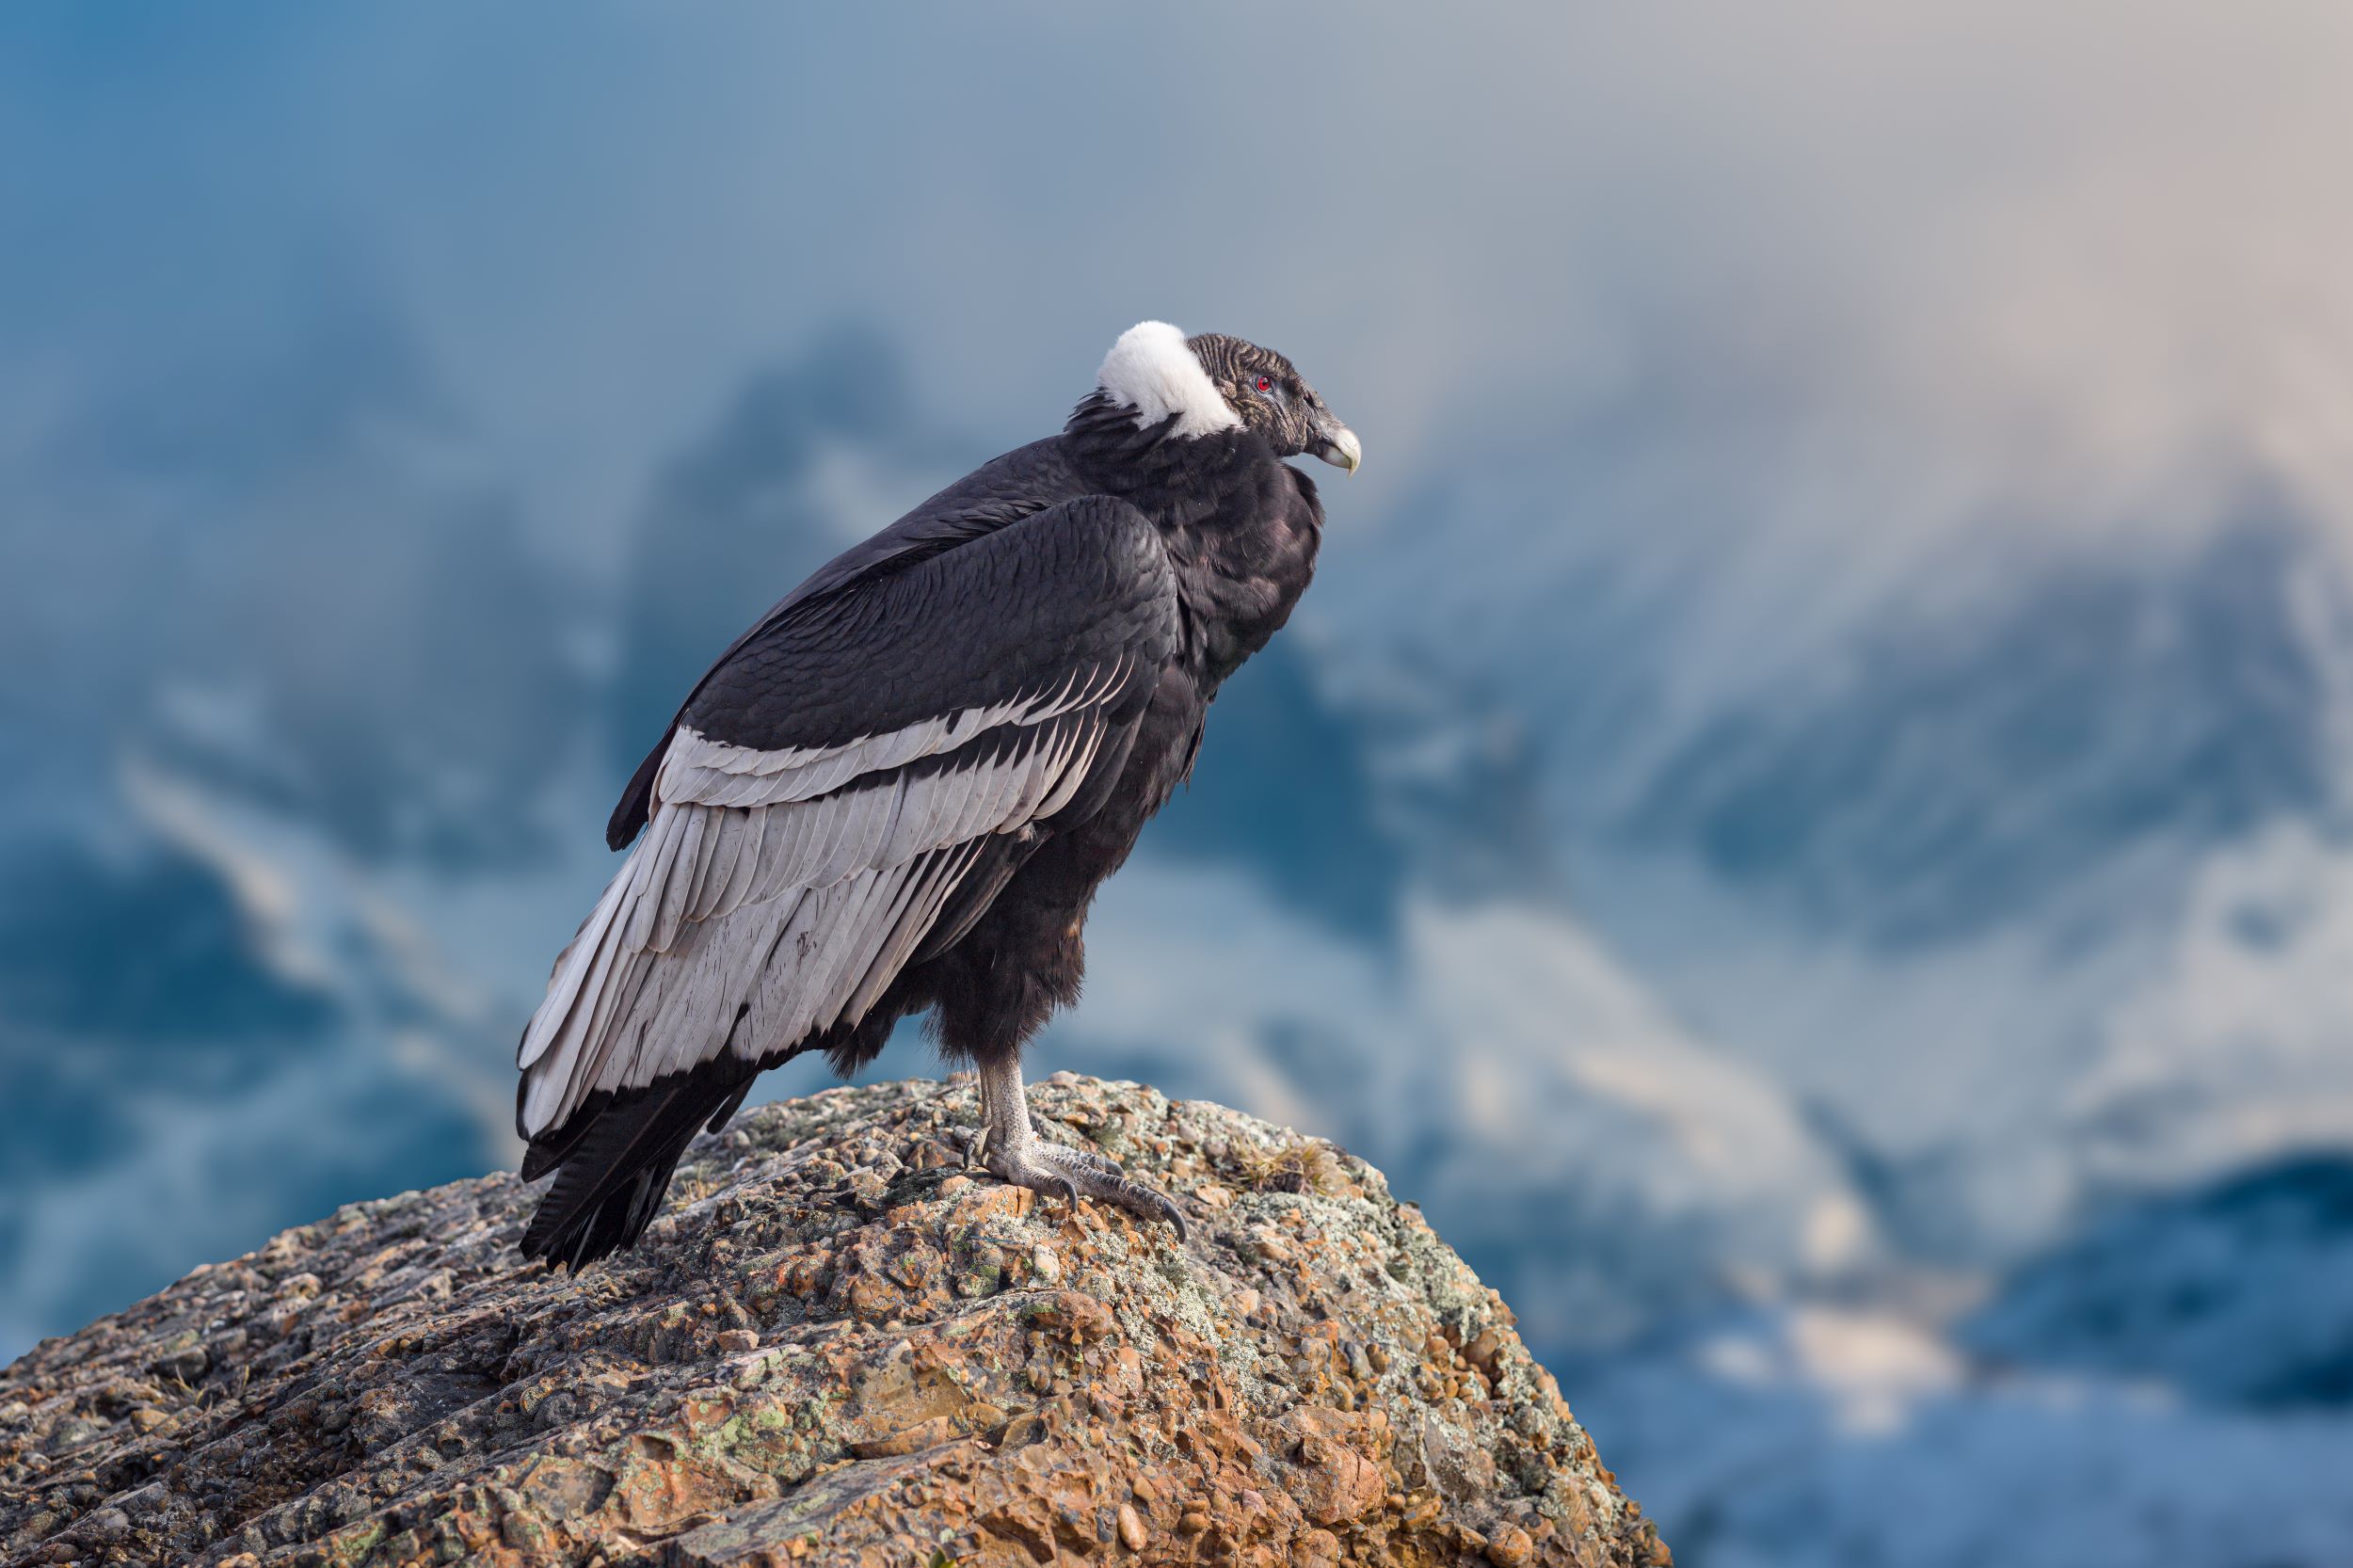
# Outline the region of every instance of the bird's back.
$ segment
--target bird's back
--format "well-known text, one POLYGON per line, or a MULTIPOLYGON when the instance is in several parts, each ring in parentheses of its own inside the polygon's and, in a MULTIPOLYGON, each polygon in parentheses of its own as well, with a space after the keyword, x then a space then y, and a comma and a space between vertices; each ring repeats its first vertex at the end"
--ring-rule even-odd
POLYGON ((686 719, 714 674, 728 666, 744 649, 801 607, 879 574, 902 568, 1033 515, 1045 507, 1089 493, 1089 486, 1066 454, 1062 437, 1051 437, 1021 446, 990 460, 816 569, 727 647, 698 680, 629 780, 607 824, 606 841, 614 851, 626 847, 647 824, 650 811, 652 784, 680 723, 686 719))

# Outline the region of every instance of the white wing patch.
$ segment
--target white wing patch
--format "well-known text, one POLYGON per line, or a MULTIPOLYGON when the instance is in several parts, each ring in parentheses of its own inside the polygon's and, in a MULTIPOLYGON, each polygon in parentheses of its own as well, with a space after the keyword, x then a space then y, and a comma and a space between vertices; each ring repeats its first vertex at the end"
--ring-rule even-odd
POLYGON ((863 775, 884 771, 956 748, 984 730, 1001 726, 1033 726, 1098 702, 1117 688, 1127 677, 1128 662, 1124 655, 1112 664, 1081 675, 1074 673, 1060 690, 921 721, 904 728, 832 746, 760 750, 713 740, 682 726, 660 766, 655 793, 658 800, 732 806, 765 805, 823 795, 863 775))
POLYGON ((526 1080, 520 1125, 534 1138, 565 1123, 593 1093, 640 1087, 729 1050, 748 1062, 840 1023, 864 1017, 917 948, 989 838, 1052 815, 1076 796, 1108 731, 1097 705, 1121 683, 1123 664, 1069 680, 1060 690, 932 720, 838 746, 757 751, 680 729, 658 773, 653 813, 641 840, 564 953, 518 1051, 526 1080), (910 770, 990 730, 1005 730, 1004 744, 971 760, 910 770))

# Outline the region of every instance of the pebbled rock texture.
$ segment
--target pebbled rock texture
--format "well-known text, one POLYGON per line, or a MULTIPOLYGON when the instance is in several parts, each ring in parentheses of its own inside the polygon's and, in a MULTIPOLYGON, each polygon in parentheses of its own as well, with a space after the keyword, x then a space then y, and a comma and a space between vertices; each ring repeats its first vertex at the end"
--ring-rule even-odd
POLYGON ((1179 1196, 1194 1239, 966 1175, 953 1140, 977 1121, 968 1080, 845 1088, 760 1109, 696 1144, 646 1242, 575 1280, 518 1260, 514 1248, 533 1194, 508 1175, 350 1207, 29 1354, 0 1374, 0 1561, 219 1565, 640 1564, 699 1568, 909 1564, 1666 1564, 1670 1557, 1513 1332, 1510 1312, 1361 1160, 1217 1106, 1059 1073, 1031 1096, 1048 1135, 1090 1140, 1179 1196))

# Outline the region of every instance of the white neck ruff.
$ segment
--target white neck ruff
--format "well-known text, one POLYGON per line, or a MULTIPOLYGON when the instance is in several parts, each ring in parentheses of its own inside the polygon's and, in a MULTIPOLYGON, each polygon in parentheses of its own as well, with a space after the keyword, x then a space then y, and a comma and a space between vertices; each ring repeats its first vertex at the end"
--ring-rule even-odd
POLYGON ((1179 328, 1160 321, 1145 321, 1127 329, 1112 345, 1098 373, 1098 388, 1117 405, 1133 408, 1138 427, 1150 427, 1176 414, 1173 435, 1195 438, 1239 427, 1242 422, 1220 393, 1188 346, 1179 328))

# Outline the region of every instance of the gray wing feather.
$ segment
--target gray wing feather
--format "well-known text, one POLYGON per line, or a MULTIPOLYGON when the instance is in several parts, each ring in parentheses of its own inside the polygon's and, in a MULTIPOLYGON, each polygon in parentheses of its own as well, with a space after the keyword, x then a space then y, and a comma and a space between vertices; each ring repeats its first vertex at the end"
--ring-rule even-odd
POLYGON ((712 906, 700 918, 707 919, 732 913, 744 903, 756 882, 773 812, 745 810, 740 819, 744 825, 724 887, 712 906))
POLYGON ((664 870, 649 948, 665 952, 676 943, 691 892, 691 887, 701 865, 701 853, 712 812, 708 809, 684 813, 674 854, 664 870))
POLYGON ((910 727, 921 734, 880 736, 808 758, 800 769, 681 730, 664 770, 652 824, 564 956, 518 1054, 526 1078, 522 1124, 534 1135, 563 1123, 594 1093, 637 1087, 729 1050, 748 1061, 870 1010, 925 935, 986 840, 1048 815, 1075 795, 1098 751, 1108 723, 1096 704, 1116 687, 1116 671, 1095 671, 1037 698, 910 727), (826 792, 809 787, 858 761, 901 767, 999 727, 1011 727, 1006 747, 976 761, 871 778, 853 771, 826 792))
POLYGON ((1024 536, 958 527, 944 535, 969 547, 877 583, 900 621, 883 631, 850 627, 839 646, 808 642, 824 628, 823 591, 848 581, 840 572, 934 538, 920 528, 876 556, 872 543, 821 574, 721 658, 615 813, 616 831, 638 832, 635 847, 558 963, 517 1054, 523 1079, 519 1128, 533 1139, 562 1126, 594 1096, 631 1089, 728 1053, 750 1063, 806 1046, 813 1032, 864 1017, 927 939, 966 878, 1004 863, 985 846, 1067 808, 1108 753, 1116 712, 1127 724, 1177 643, 1175 588, 1149 522, 1107 498, 1080 497, 1039 512, 1024 536), (988 694, 952 712, 912 711, 888 675, 866 711, 894 727, 839 743, 807 744, 787 737, 844 734, 830 719, 777 728, 754 713, 791 683, 792 658, 841 676, 894 638, 897 658, 921 657, 945 690, 988 694), (936 597, 1027 593, 1031 538, 1051 562, 1107 572, 1100 589, 1065 572, 972 639, 973 648, 1001 648, 1007 629, 1034 626, 1041 640, 1029 686, 968 678, 955 667, 961 631, 935 636, 925 616, 936 597), (703 723, 738 737, 776 736, 770 746, 712 739, 703 723), (1096 648, 1076 668, 1056 664, 1054 649, 1096 648))
POLYGON ((923 877, 910 888, 888 941, 877 952, 844 1010, 848 1016, 860 1017, 875 1003, 934 924, 948 897, 978 857, 982 843, 971 840, 932 857, 923 877))
POLYGON ((967 710, 840 745, 765 751, 714 740, 683 726, 674 738, 657 775, 657 796, 661 801, 739 806, 771 805, 828 795, 858 776, 886 772, 959 747, 984 731, 1009 725, 1032 728, 1099 701, 1123 681, 1128 664, 1123 660, 1102 669, 1069 674, 1058 688, 999 704, 967 710))

